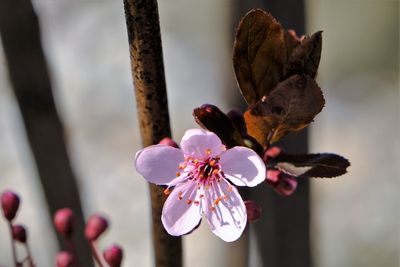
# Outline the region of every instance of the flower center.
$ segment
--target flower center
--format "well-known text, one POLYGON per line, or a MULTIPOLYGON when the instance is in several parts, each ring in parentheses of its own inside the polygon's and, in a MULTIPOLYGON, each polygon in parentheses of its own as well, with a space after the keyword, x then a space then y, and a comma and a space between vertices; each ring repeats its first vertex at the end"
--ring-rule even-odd
MULTIPOLYGON (((176 173, 177 177, 181 176, 181 171, 187 173, 186 179, 182 182, 196 183, 196 187, 195 191, 199 193, 178 191, 178 200, 185 200, 188 205, 192 204, 199 205, 202 200, 206 201, 208 208, 214 211, 216 205, 218 205, 220 201, 226 200, 228 197, 222 194, 217 194, 219 183, 224 177, 224 175, 219 162, 220 158, 219 156, 215 157, 210 157, 204 160, 188 156, 179 166, 180 171, 176 173)), ((163 193, 168 194, 171 192, 168 187, 163 193)), ((232 192, 232 187, 228 188, 228 193, 232 192)), ((207 155, 211 155, 211 153, 206 152, 207 155)))

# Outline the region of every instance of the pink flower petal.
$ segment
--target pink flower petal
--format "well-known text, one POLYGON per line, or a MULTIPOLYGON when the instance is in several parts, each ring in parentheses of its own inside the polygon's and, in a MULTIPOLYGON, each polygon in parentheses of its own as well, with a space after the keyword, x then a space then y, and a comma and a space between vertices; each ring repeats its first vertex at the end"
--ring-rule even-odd
POLYGON ((205 197, 202 204, 205 212, 205 215, 213 233, 226 242, 231 242, 236 240, 240 237, 246 226, 247 218, 246 207, 241 197, 236 188, 228 183, 224 178, 219 183, 215 182, 212 188, 206 191, 205 197), (216 199, 220 199, 220 201, 215 201, 216 199))
POLYGON ((217 135, 211 132, 200 129, 191 129, 186 131, 182 139, 180 144, 185 156, 191 156, 200 160, 205 159, 209 157, 216 157, 221 153, 222 149, 222 145, 221 141, 217 135))
POLYGON ((227 178, 233 183, 238 186, 246 186, 253 187, 265 180, 266 168, 264 163, 260 157, 252 150, 248 148, 244 147, 237 146, 228 150, 221 155, 221 161, 220 159, 221 168, 227 178))
POLYGON ((176 174, 178 170, 179 164, 184 161, 184 157, 182 151, 176 148, 170 146, 162 145, 154 145, 145 148, 137 152, 135 158, 135 165, 138 172, 149 182, 160 185, 167 184, 176 178, 176 174))
POLYGON ((163 223, 164 227, 169 234, 175 236, 179 236, 190 232, 193 228, 197 226, 201 219, 201 208, 199 204, 197 205, 194 204, 194 200, 196 199, 197 191, 197 186, 195 182, 185 182, 187 183, 180 184, 176 186, 167 199, 164 205, 161 218, 163 223))

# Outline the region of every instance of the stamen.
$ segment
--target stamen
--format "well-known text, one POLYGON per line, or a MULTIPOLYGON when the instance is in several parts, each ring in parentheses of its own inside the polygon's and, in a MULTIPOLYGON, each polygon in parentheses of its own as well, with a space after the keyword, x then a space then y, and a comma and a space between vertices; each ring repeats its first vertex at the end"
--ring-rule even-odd
POLYGON ((217 175, 218 174, 220 170, 218 169, 214 169, 212 172, 212 174, 217 175))
POLYGON ((214 202, 215 205, 218 205, 221 200, 221 197, 218 197, 214 202))
POLYGON ((196 200, 197 201, 194 201, 195 206, 196 205, 199 205, 200 202, 196 200))
POLYGON ((213 211, 215 211, 216 210, 214 206, 210 206, 210 210, 213 211))
POLYGON ((204 194, 201 194, 200 193, 199 198, 204 198, 204 194))
POLYGON ((207 155, 211 155, 212 154, 212 150, 210 149, 206 149, 205 152, 207 155))
POLYGON ((182 162, 179 166, 180 171, 181 170, 185 169, 187 165, 183 163, 182 162))
POLYGON ((165 195, 169 195, 171 192, 172 191, 168 188, 167 188, 163 191, 165 195))
POLYGON ((213 160, 210 161, 209 164, 211 167, 215 166, 216 162, 217 161, 213 159, 213 160))
POLYGON ((182 174, 180 172, 176 172, 176 177, 178 177, 182 174))
POLYGON ((179 192, 178 193, 178 199, 181 200, 184 198, 182 196, 183 192, 181 191, 179 192))
POLYGON ((192 204, 192 200, 190 199, 189 199, 185 202, 189 205, 192 204))
POLYGON ((228 192, 232 192, 233 191, 233 187, 231 186, 230 185, 227 189, 228 192))

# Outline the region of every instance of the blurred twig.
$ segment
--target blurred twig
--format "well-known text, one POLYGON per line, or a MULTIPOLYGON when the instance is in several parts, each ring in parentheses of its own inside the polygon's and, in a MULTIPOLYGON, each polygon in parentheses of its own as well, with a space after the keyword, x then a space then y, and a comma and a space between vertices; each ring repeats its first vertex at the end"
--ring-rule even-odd
MULTIPOLYGON (((147 146, 158 143, 162 138, 171 136, 169 121, 167 98, 162 49, 157 0, 151 0, 141 1, 139 0, 124 0, 125 13, 126 19, 130 50, 132 73, 134 84, 140 128, 143 146, 147 146)), ((161 220, 161 213, 165 197, 161 188, 154 185, 150 185, 153 225, 153 238, 156 266, 165 266, 178 267, 182 265, 182 251, 181 238, 169 236, 164 229, 161 220)))
MULTIPOLYGON (((54 214, 57 209, 67 207, 73 209, 76 216, 77 233, 82 233, 84 228, 84 218, 75 177, 68 156, 64 138, 64 129, 59 117, 55 106, 49 74, 41 43, 38 19, 30 0, 0 0, 0 32, 9 72, 11 82, 22 116, 28 138, 49 208, 50 213, 54 214)), ((90 250, 82 234, 77 237, 77 249, 82 262, 88 267, 93 266, 90 250)), ((48 234, 43 232, 44 237, 48 234)))

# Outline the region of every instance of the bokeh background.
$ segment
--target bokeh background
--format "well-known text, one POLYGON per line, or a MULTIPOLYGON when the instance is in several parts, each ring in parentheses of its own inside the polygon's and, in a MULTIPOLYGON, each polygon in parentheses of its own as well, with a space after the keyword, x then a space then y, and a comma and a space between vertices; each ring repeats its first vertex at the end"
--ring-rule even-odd
MULTIPOLYGON (((306 33, 323 30, 323 49, 318 82, 324 91, 327 103, 325 109, 317 117, 310 130, 310 151, 315 152, 334 152, 348 157, 352 164, 347 175, 336 179, 312 181, 312 221, 311 228, 314 266, 328 267, 343 266, 399 266, 400 201, 399 44, 399 2, 395 0, 307 0, 306 5, 306 33)), ((134 153, 141 148, 130 69, 127 35, 122 1, 110 0, 34 0, 34 5, 40 17, 43 43, 52 76, 52 81, 58 109, 66 127, 69 153, 78 178, 85 213, 102 212, 110 219, 112 227, 100 242, 100 248, 116 240, 127 251, 123 266, 152 266, 148 191, 146 181, 137 175, 133 166, 134 153)), ((191 114, 193 108, 205 103, 217 104, 226 112, 240 97, 234 81, 231 59, 233 36, 232 16, 234 1, 224 0, 159 0, 159 6, 171 121, 174 139, 179 140, 186 129, 196 127, 191 114)), ((20 114, 10 87, 5 59, 0 47, 0 190, 15 189, 22 197, 22 206, 17 220, 28 226, 32 251, 38 266, 53 266, 56 241, 35 166, 26 138, 20 114)), ((210 233, 204 224, 198 231, 184 238, 186 266, 240 266, 241 249, 237 246, 225 244, 210 233)), ((6 223, 0 222, 0 264, 11 266, 11 253, 6 223)), ((251 251, 250 266, 260 266, 257 252, 251 251)))

